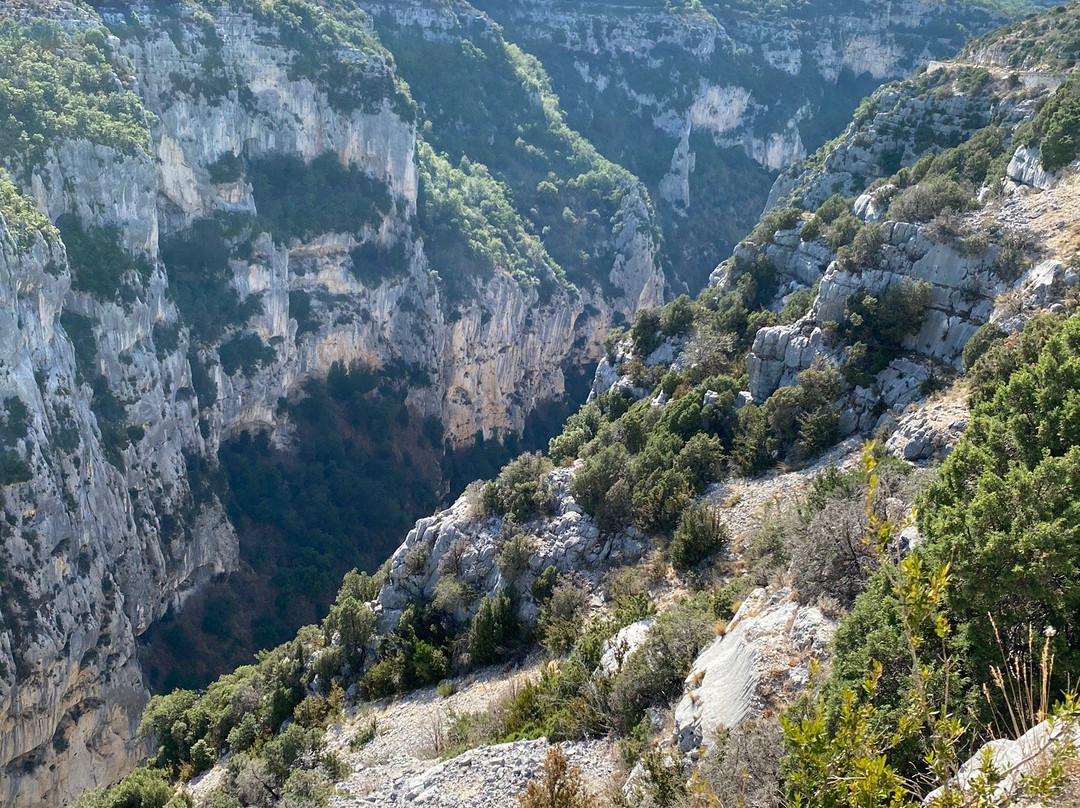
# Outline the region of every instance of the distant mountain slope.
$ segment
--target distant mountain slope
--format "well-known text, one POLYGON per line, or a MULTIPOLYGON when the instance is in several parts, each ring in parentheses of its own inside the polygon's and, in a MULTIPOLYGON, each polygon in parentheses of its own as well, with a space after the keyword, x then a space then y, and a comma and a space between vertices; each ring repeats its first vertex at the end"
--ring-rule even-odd
POLYGON ((633 171, 647 184, 662 219, 667 267, 692 295, 756 221, 775 173, 797 162, 840 131, 861 99, 882 82, 902 77, 927 60, 951 57, 970 37, 1002 23, 1008 12, 985 5, 927 2, 872 3, 858 2, 803 2, 776 4, 696 2, 568 3, 555 0, 478 1, 474 4, 503 26, 506 36, 544 63, 571 125, 592 141, 602 153, 633 171))

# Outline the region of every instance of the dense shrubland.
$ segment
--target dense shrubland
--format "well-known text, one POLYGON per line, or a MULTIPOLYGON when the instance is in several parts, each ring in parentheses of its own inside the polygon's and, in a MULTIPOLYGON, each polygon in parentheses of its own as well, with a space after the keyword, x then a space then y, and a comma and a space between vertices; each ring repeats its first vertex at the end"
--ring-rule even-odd
POLYGON ((260 217, 254 228, 270 232, 278 242, 286 244, 293 238, 302 239, 327 232, 358 233, 366 226, 376 228, 392 208, 392 201, 384 183, 368 175, 356 166, 343 167, 336 155, 328 152, 307 163, 295 156, 271 155, 247 162, 245 176, 252 186, 252 192, 260 217))
POLYGON ((972 423, 920 501, 919 523, 927 538, 900 562, 882 555, 896 528, 882 521, 870 532, 881 560, 837 635, 834 663, 822 697, 792 711, 787 728, 793 793, 827 795, 838 804, 916 804, 928 785, 937 784, 985 738, 1022 731, 1045 715, 1045 700, 1067 700, 1079 648, 1071 625, 1078 590, 1068 570, 1075 566, 1080 435, 1074 404, 1080 366, 1080 317, 1043 316, 1010 337, 994 341, 972 368, 972 423), (844 781, 861 772, 862 801, 839 796, 844 781), (878 775, 867 777, 871 765, 878 775))
POLYGON ((67 29, 52 21, 40 20, 28 26, 4 19, 0 24, 0 106, 6 113, 0 124, 0 158, 24 170, 41 161, 47 149, 61 140, 83 139, 113 147, 126 155, 149 149, 149 119, 138 98, 127 86, 131 76, 113 56, 103 27, 67 29))

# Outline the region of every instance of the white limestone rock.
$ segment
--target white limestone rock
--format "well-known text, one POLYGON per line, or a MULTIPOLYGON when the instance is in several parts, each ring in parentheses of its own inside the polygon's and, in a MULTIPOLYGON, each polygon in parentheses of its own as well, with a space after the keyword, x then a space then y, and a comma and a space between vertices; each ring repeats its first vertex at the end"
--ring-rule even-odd
POLYGON ((624 627, 613 637, 605 641, 602 648, 602 654, 597 671, 612 677, 616 675, 630 655, 644 643, 656 618, 650 617, 624 627))
MULTIPOLYGON (((997 781, 987 799, 994 804, 1022 805, 1031 808, 1040 808, 1041 803, 1024 800, 1021 791, 1024 779, 1043 770, 1049 763, 1055 747, 1065 744, 1075 748, 1080 740, 1080 728, 1074 723, 1055 720, 1051 718, 1038 723, 1017 739, 998 739, 988 742, 963 764, 949 786, 963 793, 970 793, 979 785, 984 786, 990 781, 997 781)), ((946 788, 941 787, 928 794, 923 801, 923 806, 931 806, 946 788)))
POLYGON ((773 592, 759 587, 747 597, 728 626, 726 633, 707 646, 694 663, 685 685, 685 693, 675 709, 675 742, 683 753, 711 746, 718 730, 723 727, 732 728, 761 714, 767 707, 780 705, 790 700, 808 681, 810 660, 823 658, 836 626, 835 619, 824 616, 817 607, 797 604, 788 588, 773 592))
POLYGON ((1038 148, 1021 145, 1012 156, 1006 170, 1006 176, 1018 184, 1042 190, 1047 190, 1054 186, 1060 176, 1060 172, 1046 172, 1041 165, 1038 148))

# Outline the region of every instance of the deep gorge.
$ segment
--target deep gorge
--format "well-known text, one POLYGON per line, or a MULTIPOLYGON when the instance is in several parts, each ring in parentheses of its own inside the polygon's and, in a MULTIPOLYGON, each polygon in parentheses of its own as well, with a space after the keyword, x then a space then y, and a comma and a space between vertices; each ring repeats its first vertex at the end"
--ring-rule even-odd
MULTIPOLYGON (((756 233, 755 255, 731 251, 756 224, 777 176, 841 133, 863 95, 1004 20, 1001 9, 903 2, 883 17, 862 3, 757 10, 741 4, 375 2, 17 2, 0 8, 0 102, 15 112, 0 123, 0 210, 7 225, 0 254, 3 518, 0 522, 0 795, 14 805, 65 803, 86 788, 119 779, 145 750, 135 733, 149 690, 200 687, 325 617, 348 569, 379 570, 415 523, 524 451, 544 450, 586 398, 596 369, 630 369, 616 391, 659 388, 665 402, 698 387, 732 409, 739 390, 705 383, 749 360, 724 354, 711 375, 689 380, 657 370, 690 344, 689 300, 723 264, 708 327, 740 332, 732 344, 777 377, 751 391, 759 404, 810 366, 787 361, 805 299, 785 308, 781 282, 799 287, 811 261, 779 218, 756 233), (649 333, 639 311, 670 302, 649 333), (633 350, 604 337, 622 326, 633 350), (672 356, 644 364, 666 342, 672 356)), ((713 445, 701 439, 682 455, 701 410, 664 421, 671 438, 656 456, 696 462, 694 486, 708 479, 713 445)), ((933 318, 968 317, 958 335, 983 315, 977 294, 968 308, 935 300, 933 318)), ((973 122, 949 108, 957 144, 970 134, 973 122)), ((868 428, 879 402, 859 400, 857 429, 868 428)), ((656 528, 671 533, 681 516, 655 509, 656 528)), ((709 428, 733 440, 734 408, 709 428)), ((659 466, 656 473, 681 498, 691 489, 659 466)), ((755 471, 779 459, 763 436, 755 471)), ((895 230, 895 253, 921 241, 895 230)), ((956 362, 960 346, 951 344, 933 361, 956 362)), ((448 641, 443 626, 417 643, 448 641)), ((584 446, 591 423, 564 445, 584 446)), ((832 174, 804 193, 825 195, 832 174)), ((960 269, 986 275, 978 257, 960 269)), ((835 435, 822 404, 822 435, 835 435)), ((804 440, 793 420, 784 440, 804 440)), ((611 393, 602 406, 631 407, 611 393)), ((834 285, 833 308, 850 288, 834 285)), ((873 164, 884 178, 900 167, 873 164)))

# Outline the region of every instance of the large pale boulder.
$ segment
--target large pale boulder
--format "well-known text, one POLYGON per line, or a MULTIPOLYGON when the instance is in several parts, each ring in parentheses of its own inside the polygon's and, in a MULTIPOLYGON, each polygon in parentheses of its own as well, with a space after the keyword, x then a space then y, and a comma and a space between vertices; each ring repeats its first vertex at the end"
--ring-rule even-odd
POLYGON ((810 660, 823 657, 837 622, 822 613, 817 607, 799 604, 787 588, 776 591, 759 588, 746 598, 729 625, 726 634, 708 645, 695 661, 686 682, 686 691, 675 710, 675 741, 682 752, 690 752, 702 746, 710 748, 720 728, 733 728, 773 707, 786 703, 808 683, 810 660))

